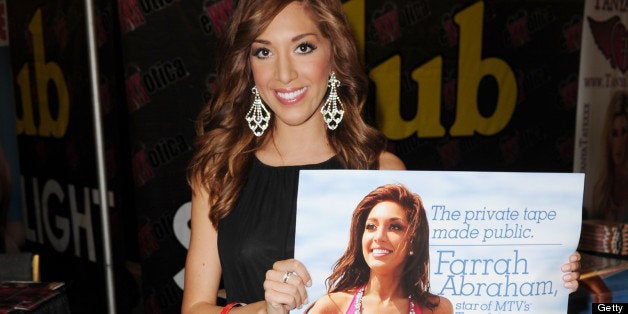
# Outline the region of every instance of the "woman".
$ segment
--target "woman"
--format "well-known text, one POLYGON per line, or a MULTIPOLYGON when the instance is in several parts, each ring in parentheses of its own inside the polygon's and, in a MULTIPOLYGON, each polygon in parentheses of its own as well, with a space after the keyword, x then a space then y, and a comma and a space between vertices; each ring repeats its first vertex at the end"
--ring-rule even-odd
POLYGON ((611 221, 628 222, 628 93, 624 91, 618 91, 614 93, 607 109, 605 121, 602 131, 602 142, 604 149, 602 157, 602 163, 601 174, 594 188, 593 198, 593 202, 595 213, 594 217, 611 221))
POLYGON ((312 308, 311 313, 361 313, 363 309, 373 313, 422 313, 426 312, 437 313, 453 313, 451 302, 447 299, 429 293, 429 228, 426 213, 419 195, 412 193, 404 185, 390 184, 379 187, 367 195, 358 205, 353 214, 349 245, 345 253, 336 263, 332 274, 327 280, 329 294, 317 301, 312 308))
POLYGON ((224 280, 228 301, 249 303, 246 307, 232 309, 238 311, 276 310, 280 312, 306 304, 305 285, 310 278, 302 264, 292 259, 294 247, 294 213, 299 169, 347 168, 366 169, 404 169, 403 163, 395 156, 385 151, 385 140, 380 133, 363 122, 359 114, 367 91, 367 79, 358 60, 356 47, 340 1, 307 1, 299 2, 275 0, 271 1, 241 1, 235 10, 222 47, 215 96, 199 116, 197 127, 197 151, 191 164, 190 179, 193 190, 192 232, 186 267, 183 312, 217 312, 222 310, 215 305, 221 272, 224 280), (326 123, 320 111, 326 101, 336 119, 341 115, 343 120, 326 123), (284 275, 289 271, 298 274, 284 280, 284 275))
MULTIPOLYGON (((190 243, 186 263, 182 313, 255 312, 283 313, 307 303, 306 287, 311 279, 304 265, 293 259, 295 218, 298 173, 299 169, 406 169, 400 159, 385 150, 385 139, 380 132, 364 123, 360 115, 367 91, 367 79, 358 60, 356 44, 339 0, 241 0, 235 9, 221 45, 214 96, 200 113, 196 125, 196 151, 190 165, 189 180, 193 191, 190 243), (215 302, 222 274, 229 304, 223 309, 215 302), (248 303, 238 308, 236 302, 248 303)), ((577 287, 577 276, 566 282, 577 287)), ((576 264, 565 266, 577 270, 576 264)))

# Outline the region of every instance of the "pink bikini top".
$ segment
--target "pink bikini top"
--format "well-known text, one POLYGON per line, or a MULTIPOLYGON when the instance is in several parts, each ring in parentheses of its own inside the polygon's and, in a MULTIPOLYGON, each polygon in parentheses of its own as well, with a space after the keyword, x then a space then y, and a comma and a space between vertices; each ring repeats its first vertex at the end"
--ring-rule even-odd
MULTIPOLYGON (((346 312, 346 314, 355 314, 356 312, 356 305, 358 298, 361 298, 364 291, 365 286, 362 286, 362 287, 358 289, 354 295, 352 300, 346 312)), ((422 310, 420 308, 416 303, 412 302, 414 308, 413 309, 415 314, 422 314, 422 310)))

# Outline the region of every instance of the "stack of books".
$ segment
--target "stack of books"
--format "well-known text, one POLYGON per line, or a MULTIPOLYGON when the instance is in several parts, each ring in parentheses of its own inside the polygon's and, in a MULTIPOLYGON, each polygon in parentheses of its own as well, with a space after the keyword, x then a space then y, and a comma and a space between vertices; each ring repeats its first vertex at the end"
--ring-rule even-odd
POLYGON ((580 240, 578 250, 624 256, 628 256, 628 223, 612 222, 597 220, 583 220, 580 240))

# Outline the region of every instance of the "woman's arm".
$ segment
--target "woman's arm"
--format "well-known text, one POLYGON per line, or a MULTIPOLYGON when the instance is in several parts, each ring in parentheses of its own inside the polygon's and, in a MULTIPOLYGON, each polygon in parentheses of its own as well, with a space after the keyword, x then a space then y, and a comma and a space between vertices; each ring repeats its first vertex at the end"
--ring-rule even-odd
POLYGON ((217 243, 217 232, 209 220, 209 208, 207 194, 204 189, 197 185, 193 189, 191 223, 191 234, 185 269, 184 290, 182 308, 182 313, 219 313, 221 309, 216 303, 221 273, 221 268, 218 254, 217 243))

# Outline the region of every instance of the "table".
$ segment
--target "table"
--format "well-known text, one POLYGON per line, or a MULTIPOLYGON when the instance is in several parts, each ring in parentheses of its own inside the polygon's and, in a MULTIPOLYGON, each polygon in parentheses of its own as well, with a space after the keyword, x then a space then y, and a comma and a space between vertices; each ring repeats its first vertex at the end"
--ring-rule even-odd
POLYGON ((61 314, 70 313, 69 303, 63 282, 43 282, 21 281, 5 281, 0 283, 0 314, 9 313, 19 313, 23 312, 34 313, 42 313, 61 314))
POLYGON ((570 296, 569 313, 591 313, 591 303, 624 303, 628 302, 628 258, 624 257, 600 254, 590 254, 585 252, 581 252, 582 258, 581 265, 580 288, 570 296))

